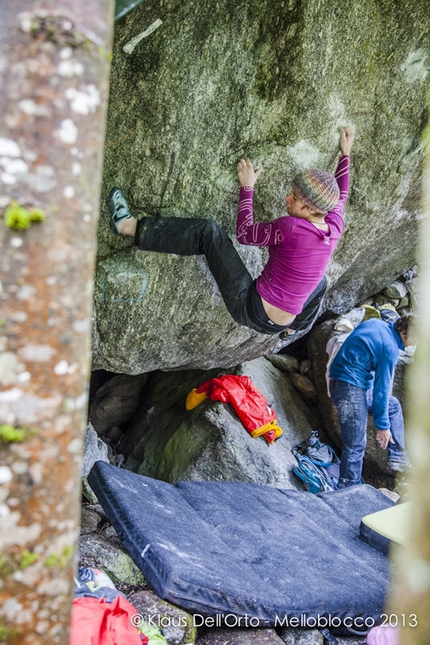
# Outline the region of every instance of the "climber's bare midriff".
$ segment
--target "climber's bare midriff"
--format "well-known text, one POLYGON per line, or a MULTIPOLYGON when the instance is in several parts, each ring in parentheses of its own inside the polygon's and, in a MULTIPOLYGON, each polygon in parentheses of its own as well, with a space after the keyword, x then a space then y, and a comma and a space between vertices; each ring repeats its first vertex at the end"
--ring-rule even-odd
POLYGON ((270 304, 262 298, 261 298, 264 309, 269 319, 274 323, 281 326, 288 327, 288 325, 292 323, 296 316, 293 314, 280 309, 277 307, 270 304))

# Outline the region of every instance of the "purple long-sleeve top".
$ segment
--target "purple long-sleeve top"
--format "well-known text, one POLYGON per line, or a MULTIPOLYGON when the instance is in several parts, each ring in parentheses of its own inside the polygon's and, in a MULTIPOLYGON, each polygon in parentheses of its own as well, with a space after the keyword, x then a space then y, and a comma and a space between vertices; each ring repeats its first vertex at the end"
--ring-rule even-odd
POLYGON ((236 233, 239 244, 269 247, 269 260, 256 282, 256 289, 260 296, 270 304, 282 310, 296 315, 300 313, 306 300, 324 276, 331 257, 340 238, 344 226, 343 213, 349 190, 349 155, 340 157, 335 175, 340 191, 340 198, 337 204, 324 218, 330 230, 326 231, 319 229, 307 220, 287 215, 271 222, 253 223, 253 188, 241 187, 239 200, 236 233))

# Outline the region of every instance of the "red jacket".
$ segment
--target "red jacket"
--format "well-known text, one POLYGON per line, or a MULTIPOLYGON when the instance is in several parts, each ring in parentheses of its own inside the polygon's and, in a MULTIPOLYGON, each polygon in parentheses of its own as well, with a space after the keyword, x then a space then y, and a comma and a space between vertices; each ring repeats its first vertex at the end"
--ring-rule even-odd
POLYGON ((249 376, 226 375, 211 379, 203 383, 188 394, 186 401, 186 409, 191 410, 208 397, 212 400, 231 404, 245 427, 252 437, 264 436, 268 443, 272 443, 282 434, 282 430, 277 424, 276 414, 265 398, 253 384, 249 376))
POLYGON ((120 595, 112 602, 106 602, 104 598, 80 597, 74 599, 72 605, 70 645, 144 645, 148 643, 148 638, 144 635, 140 636, 138 630, 134 625, 132 618, 138 615, 134 606, 120 595))

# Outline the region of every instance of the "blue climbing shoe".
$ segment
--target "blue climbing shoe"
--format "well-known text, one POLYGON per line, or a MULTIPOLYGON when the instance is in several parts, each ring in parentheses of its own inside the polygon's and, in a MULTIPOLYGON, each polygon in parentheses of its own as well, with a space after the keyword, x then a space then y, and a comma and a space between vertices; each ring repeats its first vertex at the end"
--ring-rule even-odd
POLYGON ((109 192, 108 203, 111 216, 110 221, 110 227, 113 233, 117 235, 121 235, 118 229, 118 223, 125 219, 130 219, 132 216, 129 210, 127 202, 121 189, 115 187, 109 192))

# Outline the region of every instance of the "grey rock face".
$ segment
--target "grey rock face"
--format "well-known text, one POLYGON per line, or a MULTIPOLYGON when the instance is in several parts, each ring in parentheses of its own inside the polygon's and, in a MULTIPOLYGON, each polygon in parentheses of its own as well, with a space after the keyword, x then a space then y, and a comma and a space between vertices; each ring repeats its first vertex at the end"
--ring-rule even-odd
POLYGON ((384 288, 382 292, 387 298, 396 299, 400 299, 404 298, 407 294, 407 288, 404 283, 399 281, 395 281, 390 285, 384 288))
POLYGON ((108 447, 97 434, 91 423, 87 423, 86 432, 84 440, 84 449, 82 469, 82 479, 83 493, 87 500, 95 504, 97 503, 98 499, 88 483, 87 477, 94 463, 99 460, 109 462, 108 447))
POLYGON ((121 426, 129 420, 139 405, 143 389, 147 380, 147 375, 132 376, 124 374, 120 374, 112 377, 98 389, 94 398, 91 403, 89 413, 92 425, 98 434, 104 437, 116 426, 121 426))
POLYGON ((91 423, 88 423, 87 425, 84 443, 84 454, 82 470, 82 475, 86 477, 89 473, 92 467, 96 461, 101 460, 109 463, 108 452, 108 447, 98 436, 91 423))
POLYGON ((114 583, 126 583, 132 585, 141 585, 145 587, 146 583, 142 573, 117 540, 109 540, 97 534, 88 534, 81 537, 79 543, 79 552, 80 560, 84 566, 96 567, 102 569, 107 573, 114 583))
POLYGON ((81 507, 81 512, 80 531, 81 535, 93 533, 97 530, 101 522, 101 518, 98 513, 84 506, 81 507))
MULTIPOLYGON (((352 190, 346 213, 346 229, 328 271, 330 286, 324 307, 341 312, 381 289, 413 264, 419 209, 421 155, 419 138, 425 119, 430 31, 427 0, 398 4, 327 0, 317 3, 292 1, 283 5, 276 0, 260 0, 250 4, 230 1, 144 2, 116 25, 105 155, 103 198, 114 184, 123 187, 134 214, 212 217, 234 236, 238 189, 235 173, 238 159, 247 155, 265 170, 256 187, 255 214, 257 222, 285 215, 284 200, 295 172, 306 167, 334 168, 339 126, 349 124, 357 128, 357 138, 352 157, 352 190), (164 23, 136 46, 131 56, 122 50, 123 45, 159 18, 164 23)), ((93 338, 94 367, 133 375, 157 369, 175 369, 228 367, 268 352, 278 345, 278 338, 259 335, 232 322, 204 260, 136 251, 132 241, 116 237, 109 232, 107 207, 102 208, 96 278, 93 338)), ((259 274, 267 257, 266 250, 241 246, 238 251, 254 278, 259 274)))
POLYGON ((297 358, 293 356, 286 354, 271 354, 266 357, 275 367, 281 371, 286 373, 297 372, 299 369, 299 362, 297 358))
POLYGON ((152 389, 152 396, 129 432, 128 444, 120 447, 121 452, 128 456, 126 466, 146 475, 172 482, 186 480, 241 481, 290 488, 301 488, 301 484, 291 472, 296 463, 290 448, 302 440, 314 429, 316 421, 314 414, 297 394, 288 377, 275 368, 270 362, 262 358, 241 365, 235 372, 250 376, 254 385, 258 388, 275 410, 278 422, 285 433, 270 446, 263 437, 252 438, 236 415, 232 406, 207 400, 191 411, 185 411, 185 399, 188 391, 210 378, 212 374, 178 374, 174 373, 159 375, 152 389))
POLYGON ((146 586, 145 579, 142 573, 130 557, 124 550, 118 541, 114 540, 109 540, 96 534, 89 534, 81 537, 79 543, 79 553, 80 559, 85 565, 102 569, 109 575, 113 582, 125 582, 131 585, 139 585, 146 586))

